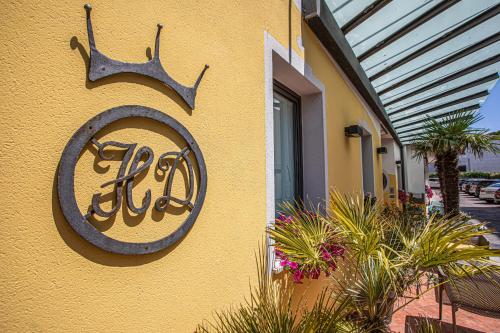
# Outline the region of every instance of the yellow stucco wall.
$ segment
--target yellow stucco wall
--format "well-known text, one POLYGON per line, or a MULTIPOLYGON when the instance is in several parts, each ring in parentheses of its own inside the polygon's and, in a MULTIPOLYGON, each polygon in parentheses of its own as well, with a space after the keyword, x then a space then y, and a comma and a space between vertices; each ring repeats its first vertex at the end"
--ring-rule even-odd
MULTIPOLYGON (((134 331, 192 332, 196 324, 216 310, 240 300, 247 292, 249 279, 255 272, 253 254, 265 229, 265 179, 263 33, 268 28, 277 36, 288 36, 288 1, 160 1, 93 1, 93 21, 97 46, 104 53, 115 59, 138 62, 146 60, 145 48, 153 47, 157 23, 164 23, 161 39, 161 59, 168 72, 181 83, 191 85, 206 62, 210 65, 198 92, 196 109, 191 115, 175 95, 156 81, 131 75, 107 79, 100 84, 86 82, 85 54, 71 47, 70 42, 75 35, 86 53, 88 49, 83 1, 2 1, 2 28, 0 33, 1 109, 1 162, 3 169, 1 185, 4 190, 0 233, 1 281, 0 332, 42 331, 134 331), (203 151, 208 171, 208 191, 204 207, 195 225, 186 238, 170 251, 142 257, 126 257, 103 252, 83 240, 70 229, 60 212, 55 193, 55 174, 60 155, 67 141, 77 128, 93 116, 112 107, 126 104, 140 104, 161 110, 185 125, 193 135, 203 151)), ((292 12, 297 21, 294 31, 300 30, 300 19, 296 7, 292 12)), ((88 177, 93 177, 93 170, 88 167, 88 177)))
POLYGON ((334 64, 312 31, 303 23, 302 35, 305 54, 305 61, 311 68, 315 76, 325 85, 326 101, 327 144, 329 157, 328 164, 329 185, 341 191, 346 192, 360 191, 362 187, 361 144, 359 138, 349 138, 344 135, 344 127, 359 124, 367 125, 372 137, 375 194, 378 198, 382 198, 382 160, 376 152, 376 148, 381 146, 381 138, 377 132, 372 119, 368 114, 360 99, 346 81, 338 68, 334 64))
MULTIPOLYGON (((181 83, 191 85, 206 62, 210 65, 198 91, 196 111, 190 113, 177 96, 154 80, 128 75, 105 79, 98 84, 85 81, 88 50, 83 2, 73 1, 2 1, 2 28, 0 32, 0 84, 2 117, 0 121, 0 160, 3 170, 0 182, 3 193, 0 233, 2 266, 0 273, 0 332, 45 331, 104 331, 109 332, 140 331, 192 332, 196 324, 216 310, 238 302, 247 294, 249 278, 255 277, 253 254, 265 228, 265 193, 264 31, 268 30, 284 46, 291 40, 294 51, 303 54, 296 40, 304 30, 305 58, 318 78, 327 85, 327 110, 330 184, 347 191, 361 188, 359 139, 345 139, 342 128, 360 119, 370 122, 360 103, 329 60, 310 31, 301 25, 300 10, 292 6, 292 39, 288 38, 289 0, 241 1, 93 1, 93 22, 97 48, 110 57, 124 61, 138 62, 146 60, 145 49, 153 46, 157 22, 165 23, 161 38, 160 58, 168 73, 181 83), (170 250, 147 256, 127 257, 104 252, 80 238, 66 223, 58 206, 55 175, 62 150, 75 130, 93 116, 112 107, 127 104, 145 105, 164 112, 181 122, 193 135, 202 149, 208 172, 208 192, 203 209, 195 225, 184 240, 170 250)), ((136 133, 137 141, 155 146, 157 137, 136 133)), ((80 182, 95 177, 91 167, 78 173, 80 182)), ((135 231, 122 226, 119 235, 134 237, 135 231)), ((374 155, 376 180, 380 172, 380 161, 374 155)), ((124 222, 117 218, 115 225, 124 222)), ((377 192, 382 188, 377 181, 377 192)))
MULTIPOLYGON (((377 198, 383 199, 382 172, 382 158, 376 152, 376 148, 381 145, 381 137, 377 132, 372 119, 368 114, 362 102, 353 89, 345 80, 339 69, 333 62, 312 31, 303 23, 302 36, 303 40, 305 61, 310 67, 313 73, 325 86, 328 159, 328 180, 330 188, 334 188, 342 192, 361 193, 362 189, 362 180, 361 143, 359 138, 347 138, 344 134, 344 127, 361 123, 368 128, 372 136, 375 194, 377 198)), ((319 294, 331 281, 322 275, 318 281, 305 279, 303 283, 295 286, 294 294, 296 299, 303 298, 309 303, 313 302, 319 294)))

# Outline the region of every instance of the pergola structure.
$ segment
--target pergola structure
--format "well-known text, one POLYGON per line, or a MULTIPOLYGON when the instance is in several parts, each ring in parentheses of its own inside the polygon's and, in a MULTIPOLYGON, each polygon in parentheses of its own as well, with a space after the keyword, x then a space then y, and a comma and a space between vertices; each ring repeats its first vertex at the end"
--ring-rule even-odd
POLYGON ((478 110, 499 78, 500 64, 500 0, 310 0, 303 3, 303 13, 305 20, 346 73, 398 143, 403 145, 411 142, 412 138, 423 130, 424 122, 429 116, 441 122, 449 115, 465 110, 478 110))

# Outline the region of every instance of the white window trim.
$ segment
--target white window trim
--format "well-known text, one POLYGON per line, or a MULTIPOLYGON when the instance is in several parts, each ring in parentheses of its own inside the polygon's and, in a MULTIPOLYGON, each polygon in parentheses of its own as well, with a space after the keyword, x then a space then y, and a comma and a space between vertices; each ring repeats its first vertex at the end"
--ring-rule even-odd
MULTIPOLYGON (((265 89, 265 133, 266 155, 266 227, 270 227, 274 224, 275 214, 275 195, 274 172, 274 134, 273 85, 273 54, 277 55, 289 63, 295 70, 316 87, 321 94, 322 98, 322 111, 324 154, 324 178, 325 182, 324 186, 325 196, 328 196, 328 161, 327 136, 326 115, 325 86, 319 79, 314 76, 311 69, 295 51, 289 52, 288 48, 281 44, 266 30, 264 33, 264 67, 265 89), (288 58, 291 53, 291 59, 288 58)), ((277 272, 281 271, 281 267, 276 267, 274 257, 274 249, 269 245, 270 253, 270 268, 277 272)), ((272 245, 268 237, 267 244, 272 245)))

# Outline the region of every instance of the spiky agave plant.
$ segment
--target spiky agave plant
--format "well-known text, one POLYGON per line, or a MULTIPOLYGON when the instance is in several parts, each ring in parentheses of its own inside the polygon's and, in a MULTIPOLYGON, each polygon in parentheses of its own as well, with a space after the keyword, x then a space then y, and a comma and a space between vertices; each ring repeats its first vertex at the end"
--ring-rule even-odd
POLYGON ((338 234, 338 230, 326 221, 323 215, 317 212, 303 209, 304 204, 295 204, 287 203, 282 206, 280 214, 274 226, 268 229, 268 232, 275 241, 275 250, 276 256, 285 270, 289 270, 293 275, 295 282, 299 282, 305 277, 317 279, 321 272, 329 274, 336 270, 338 262, 344 256, 344 248, 339 240, 338 234))
MULTIPOLYGON (((462 274, 469 274, 478 269, 485 270, 490 257, 500 255, 500 251, 472 245, 470 240, 488 232, 477 225, 470 225, 462 217, 440 218, 433 216, 428 221, 420 220, 416 223, 410 223, 404 215, 384 214, 381 203, 367 204, 361 195, 350 195, 332 191, 328 203, 328 213, 319 218, 327 227, 323 230, 335 230, 336 237, 340 237, 346 248, 346 261, 341 268, 341 274, 332 275, 333 283, 341 290, 345 290, 356 313, 353 319, 361 329, 386 332, 393 312, 397 311, 415 299, 411 294, 412 288, 434 270, 439 267, 462 274), (469 263, 469 266, 458 265, 458 261, 469 263)), ((279 247, 286 246, 288 253, 299 253, 307 258, 307 252, 302 244, 314 244, 314 239, 323 239, 315 232, 313 239, 306 233, 284 235, 271 232, 271 236, 277 242, 279 247)), ((317 253, 308 259, 317 260, 317 253)), ((322 215, 318 210, 315 215, 322 215)))
POLYGON ((365 318, 369 324, 374 316, 374 309, 379 309, 378 317, 389 316, 414 300, 411 294, 412 288, 440 267, 457 275, 472 274, 478 270, 498 269, 497 265, 491 265, 490 257, 499 255, 500 251, 489 249, 485 246, 478 246, 471 244, 471 240, 489 232, 479 225, 472 225, 460 216, 448 217, 431 216, 427 221, 417 220, 412 224, 407 222, 405 214, 386 216, 383 212, 381 202, 369 207, 359 197, 332 192, 329 201, 329 221, 337 226, 344 237, 349 252, 356 261, 357 271, 353 291, 357 295, 368 295, 372 297, 365 297, 366 303, 365 318), (378 299, 372 295, 379 295, 378 299))
POLYGON ((300 306, 300 299, 299 306, 292 305, 292 289, 287 279, 274 279, 269 272, 269 259, 267 249, 261 247, 256 258, 259 273, 257 287, 251 287, 250 297, 238 306, 225 310, 217 312, 212 321, 206 321, 197 327, 196 332, 237 333, 312 333, 316 332, 349 333, 361 333, 354 324, 347 320, 350 309, 349 299, 340 294, 333 295, 329 290, 323 291, 310 310, 300 306))

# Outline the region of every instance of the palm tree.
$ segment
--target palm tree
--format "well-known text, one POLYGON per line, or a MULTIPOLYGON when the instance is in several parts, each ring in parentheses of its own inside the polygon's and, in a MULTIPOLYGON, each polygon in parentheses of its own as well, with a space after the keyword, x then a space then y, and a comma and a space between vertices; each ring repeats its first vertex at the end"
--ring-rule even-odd
POLYGON ((459 210, 459 201, 458 182, 459 178, 458 163, 458 159, 459 155, 467 151, 471 152, 477 157, 481 158, 484 152, 489 152, 498 153, 500 150, 495 140, 495 136, 488 134, 488 129, 476 128, 471 127, 484 118, 474 111, 461 111, 445 117, 442 122, 432 118, 428 118, 425 122, 424 126, 425 130, 414 138, 412 143, 417 149, 416 157, 420 157, 426 154, 433 154, 436 160, 436 166, 441 188, 445 213, 452 215, 458 214, 459 210))

